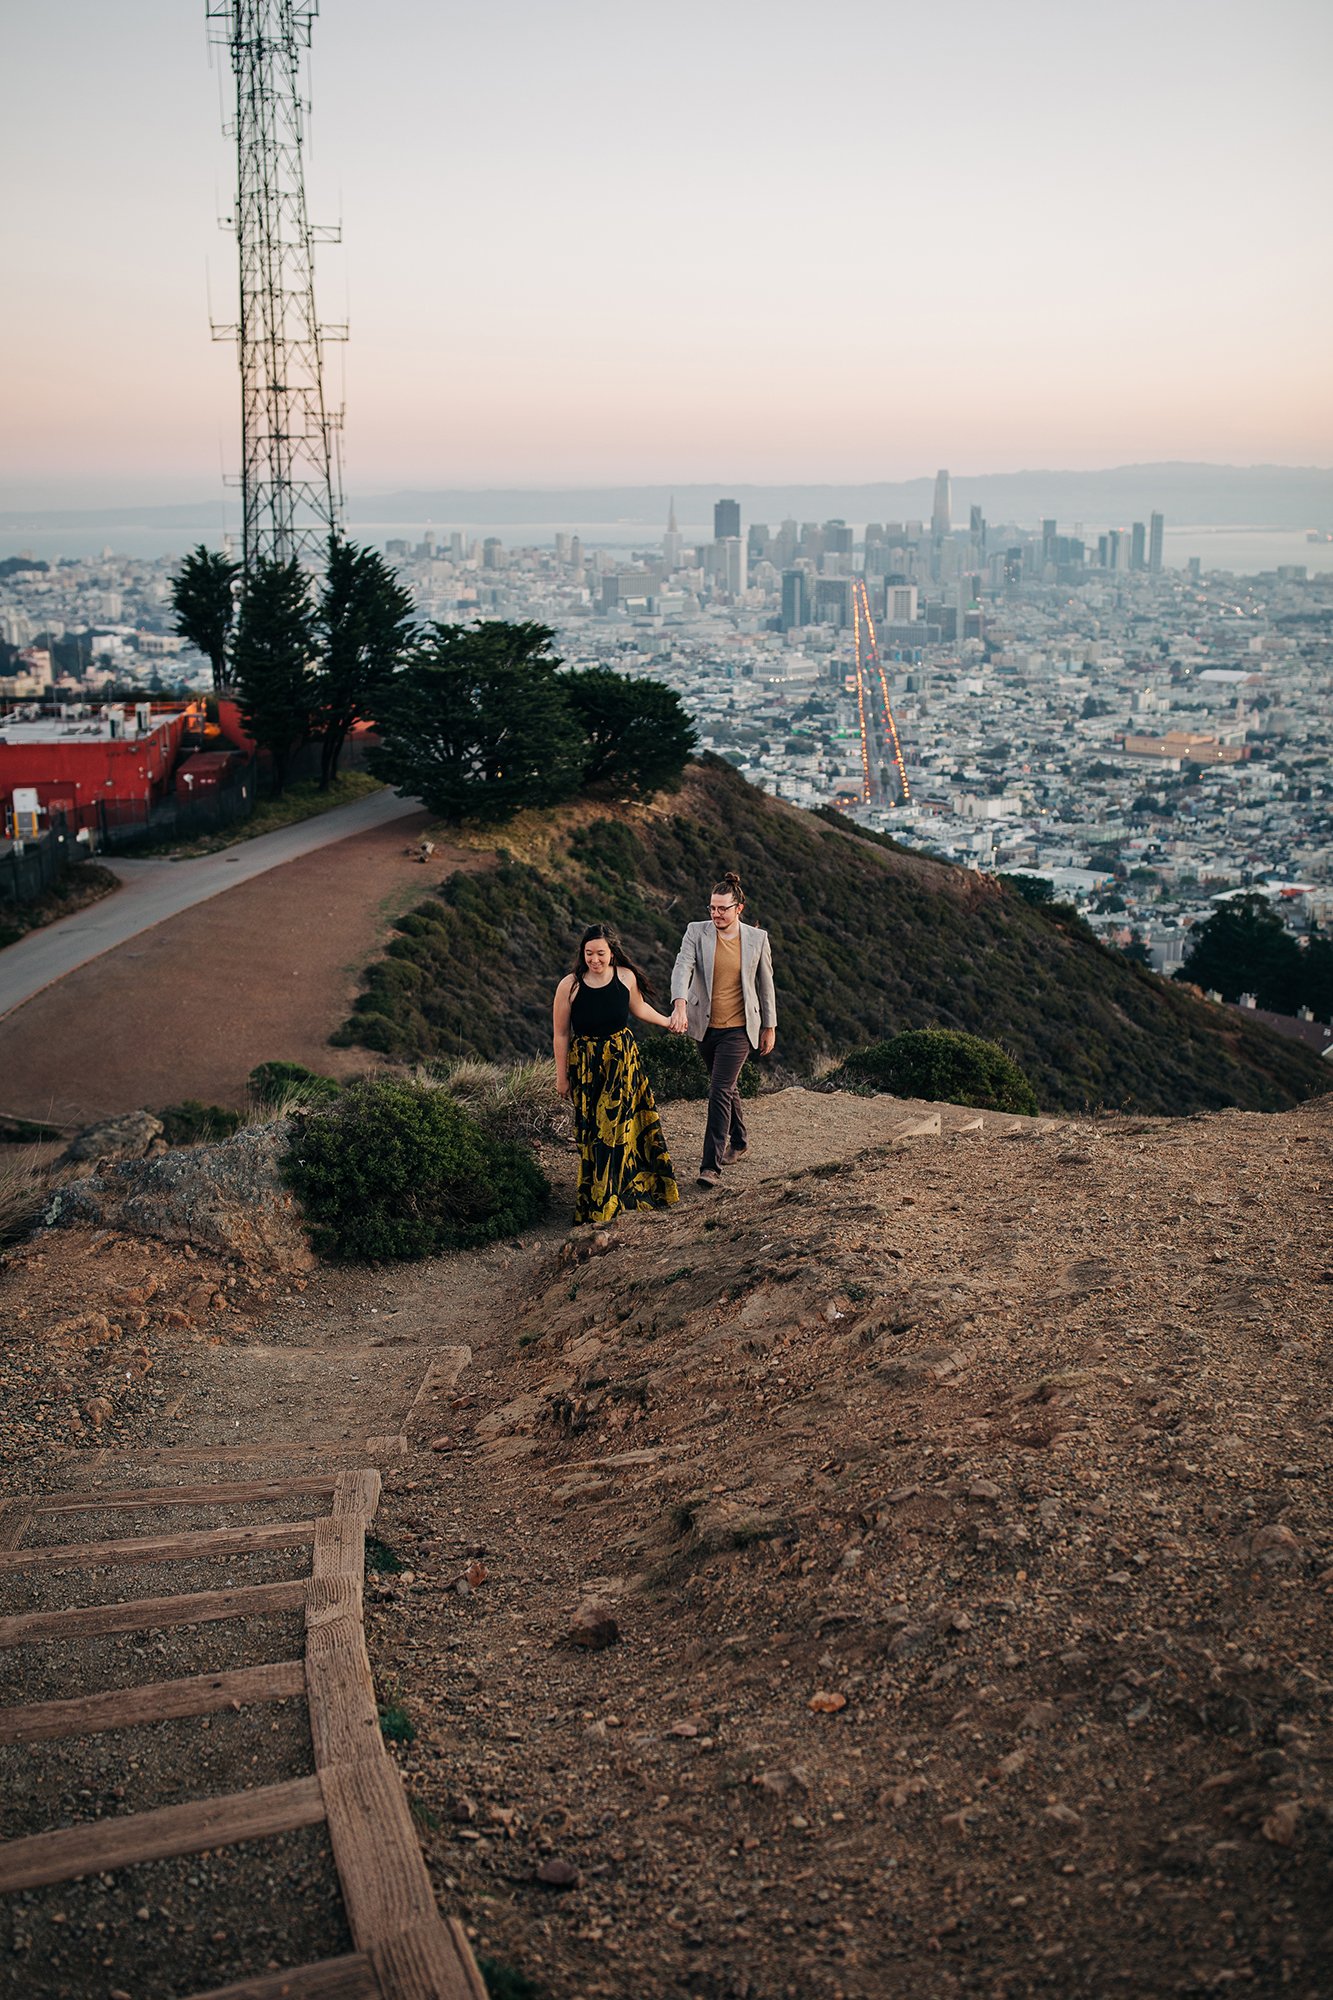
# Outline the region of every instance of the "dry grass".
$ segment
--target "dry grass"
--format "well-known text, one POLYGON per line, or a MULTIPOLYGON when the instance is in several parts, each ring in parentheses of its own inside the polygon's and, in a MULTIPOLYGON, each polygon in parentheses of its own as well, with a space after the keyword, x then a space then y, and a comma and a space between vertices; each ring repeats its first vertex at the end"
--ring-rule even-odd
POLYGON ((0 1164, 0 1247, 21 1241, 36 1224, 50 1195, 52 1184, 50 1176, 41 1161, 40 1148, 35 1148, 0 1164))
POLYGON ((552 1058, 536 1058, 506 1066, 468 1058, 418 1071, 418 1080, 446 1089, 487 1132, 498 1138, 534 1141, 568 1138, 570 1130, 569 1112, 556 1093, 556 1069, 552 1058))

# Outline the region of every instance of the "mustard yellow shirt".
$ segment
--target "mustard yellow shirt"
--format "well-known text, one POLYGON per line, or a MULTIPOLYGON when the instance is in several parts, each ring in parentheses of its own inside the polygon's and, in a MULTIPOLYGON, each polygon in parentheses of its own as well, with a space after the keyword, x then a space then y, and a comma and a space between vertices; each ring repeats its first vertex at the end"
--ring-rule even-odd
POLYGON ((744 1027, 746 1023, 741 977, 741 937, 739 931, 733 940, 726 940, 719 934, 716 938, 711 1001, 710 1026, 715 1029, 744 1027))

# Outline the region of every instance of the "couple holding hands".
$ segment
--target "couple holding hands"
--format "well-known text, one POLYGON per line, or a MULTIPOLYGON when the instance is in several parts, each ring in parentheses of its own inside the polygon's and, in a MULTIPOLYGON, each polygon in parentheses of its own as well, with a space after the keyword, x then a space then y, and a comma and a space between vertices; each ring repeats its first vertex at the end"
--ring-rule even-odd
POLYGON ((580 941, 575 967, 555 989, 553 1041, 559 1095, 572 1099, 580 1164, 574 1223, 606 1224, 622 1209, 669 1206, 680 1199, 658 1115, 629 1024, 631 1016, 676 1033, 688 1033, 699 1043, 710 1074, 707 1120, 698 1182, 708 1188, 718 1184, 723 1166, 748 1150, 739 1089, 741 1069, 752 1050, 767 1056, 775 1045, 776 1013, 770 942, 766 931, 741 922, 745 905, 739 875, 730 871, 712 888, 708 919, 688 925, 672 971, 672 1013, 662 1015, 651 1004, 651 988, 609 927, 593 924, 580 941))

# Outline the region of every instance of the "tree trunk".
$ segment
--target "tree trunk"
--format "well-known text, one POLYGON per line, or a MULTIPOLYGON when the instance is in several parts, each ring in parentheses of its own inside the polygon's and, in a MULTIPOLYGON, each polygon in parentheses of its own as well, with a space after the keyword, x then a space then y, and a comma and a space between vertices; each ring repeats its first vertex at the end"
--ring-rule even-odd
POLYGON ((340 725, 332 725, 325 730, 321 746, 321 772, 319 787, 321 792, 327 791, 337 776, 339 759, 346 739, 347 729, 340 725))

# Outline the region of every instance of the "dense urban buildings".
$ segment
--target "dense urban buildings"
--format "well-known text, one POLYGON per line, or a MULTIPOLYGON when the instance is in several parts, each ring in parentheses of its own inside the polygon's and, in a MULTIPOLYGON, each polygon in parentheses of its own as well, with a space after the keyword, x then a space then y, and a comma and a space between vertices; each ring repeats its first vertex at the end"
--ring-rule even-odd
MULTIPOLYGON (((984 871, 1040 874, 1111 940, 1143 949, 1160 969, 1181 963, 1192 927, 1223 893, 1258 885, 1295 926, 1333 924, 1333 798, 1328 741, 1333 672, 1333 574, 1309 576, 1298 563, 1252 577, 1164 567, 1164 517, 1091 530, 1048 518, 1033 527, 987 522, 973 506, 966 528, 949 522, 949 473, 940 472, 931 521, 745 523, 736 500, 718 498, 711 540, 686 540, 672 508, 662 536, 638 549, 591 548, 572 530, 530 547, 454 529, 387 541, 424 620, 531 619, 551 625, 564 660, 664 679, 682 694, 706 748, 734 762, 753 783, 803 806, 835 805, 901 841, 984 871), (852 592, 863 575, 910 781, 909 805, 866 802, 853 668, 852 592)), ((40 704, 99 704, 108 692, 210 686, 206 664, 172 634, 171 560, 133 561, 106 552, 97 560, 0 569, 0 701, 16 713, 40 704)))

